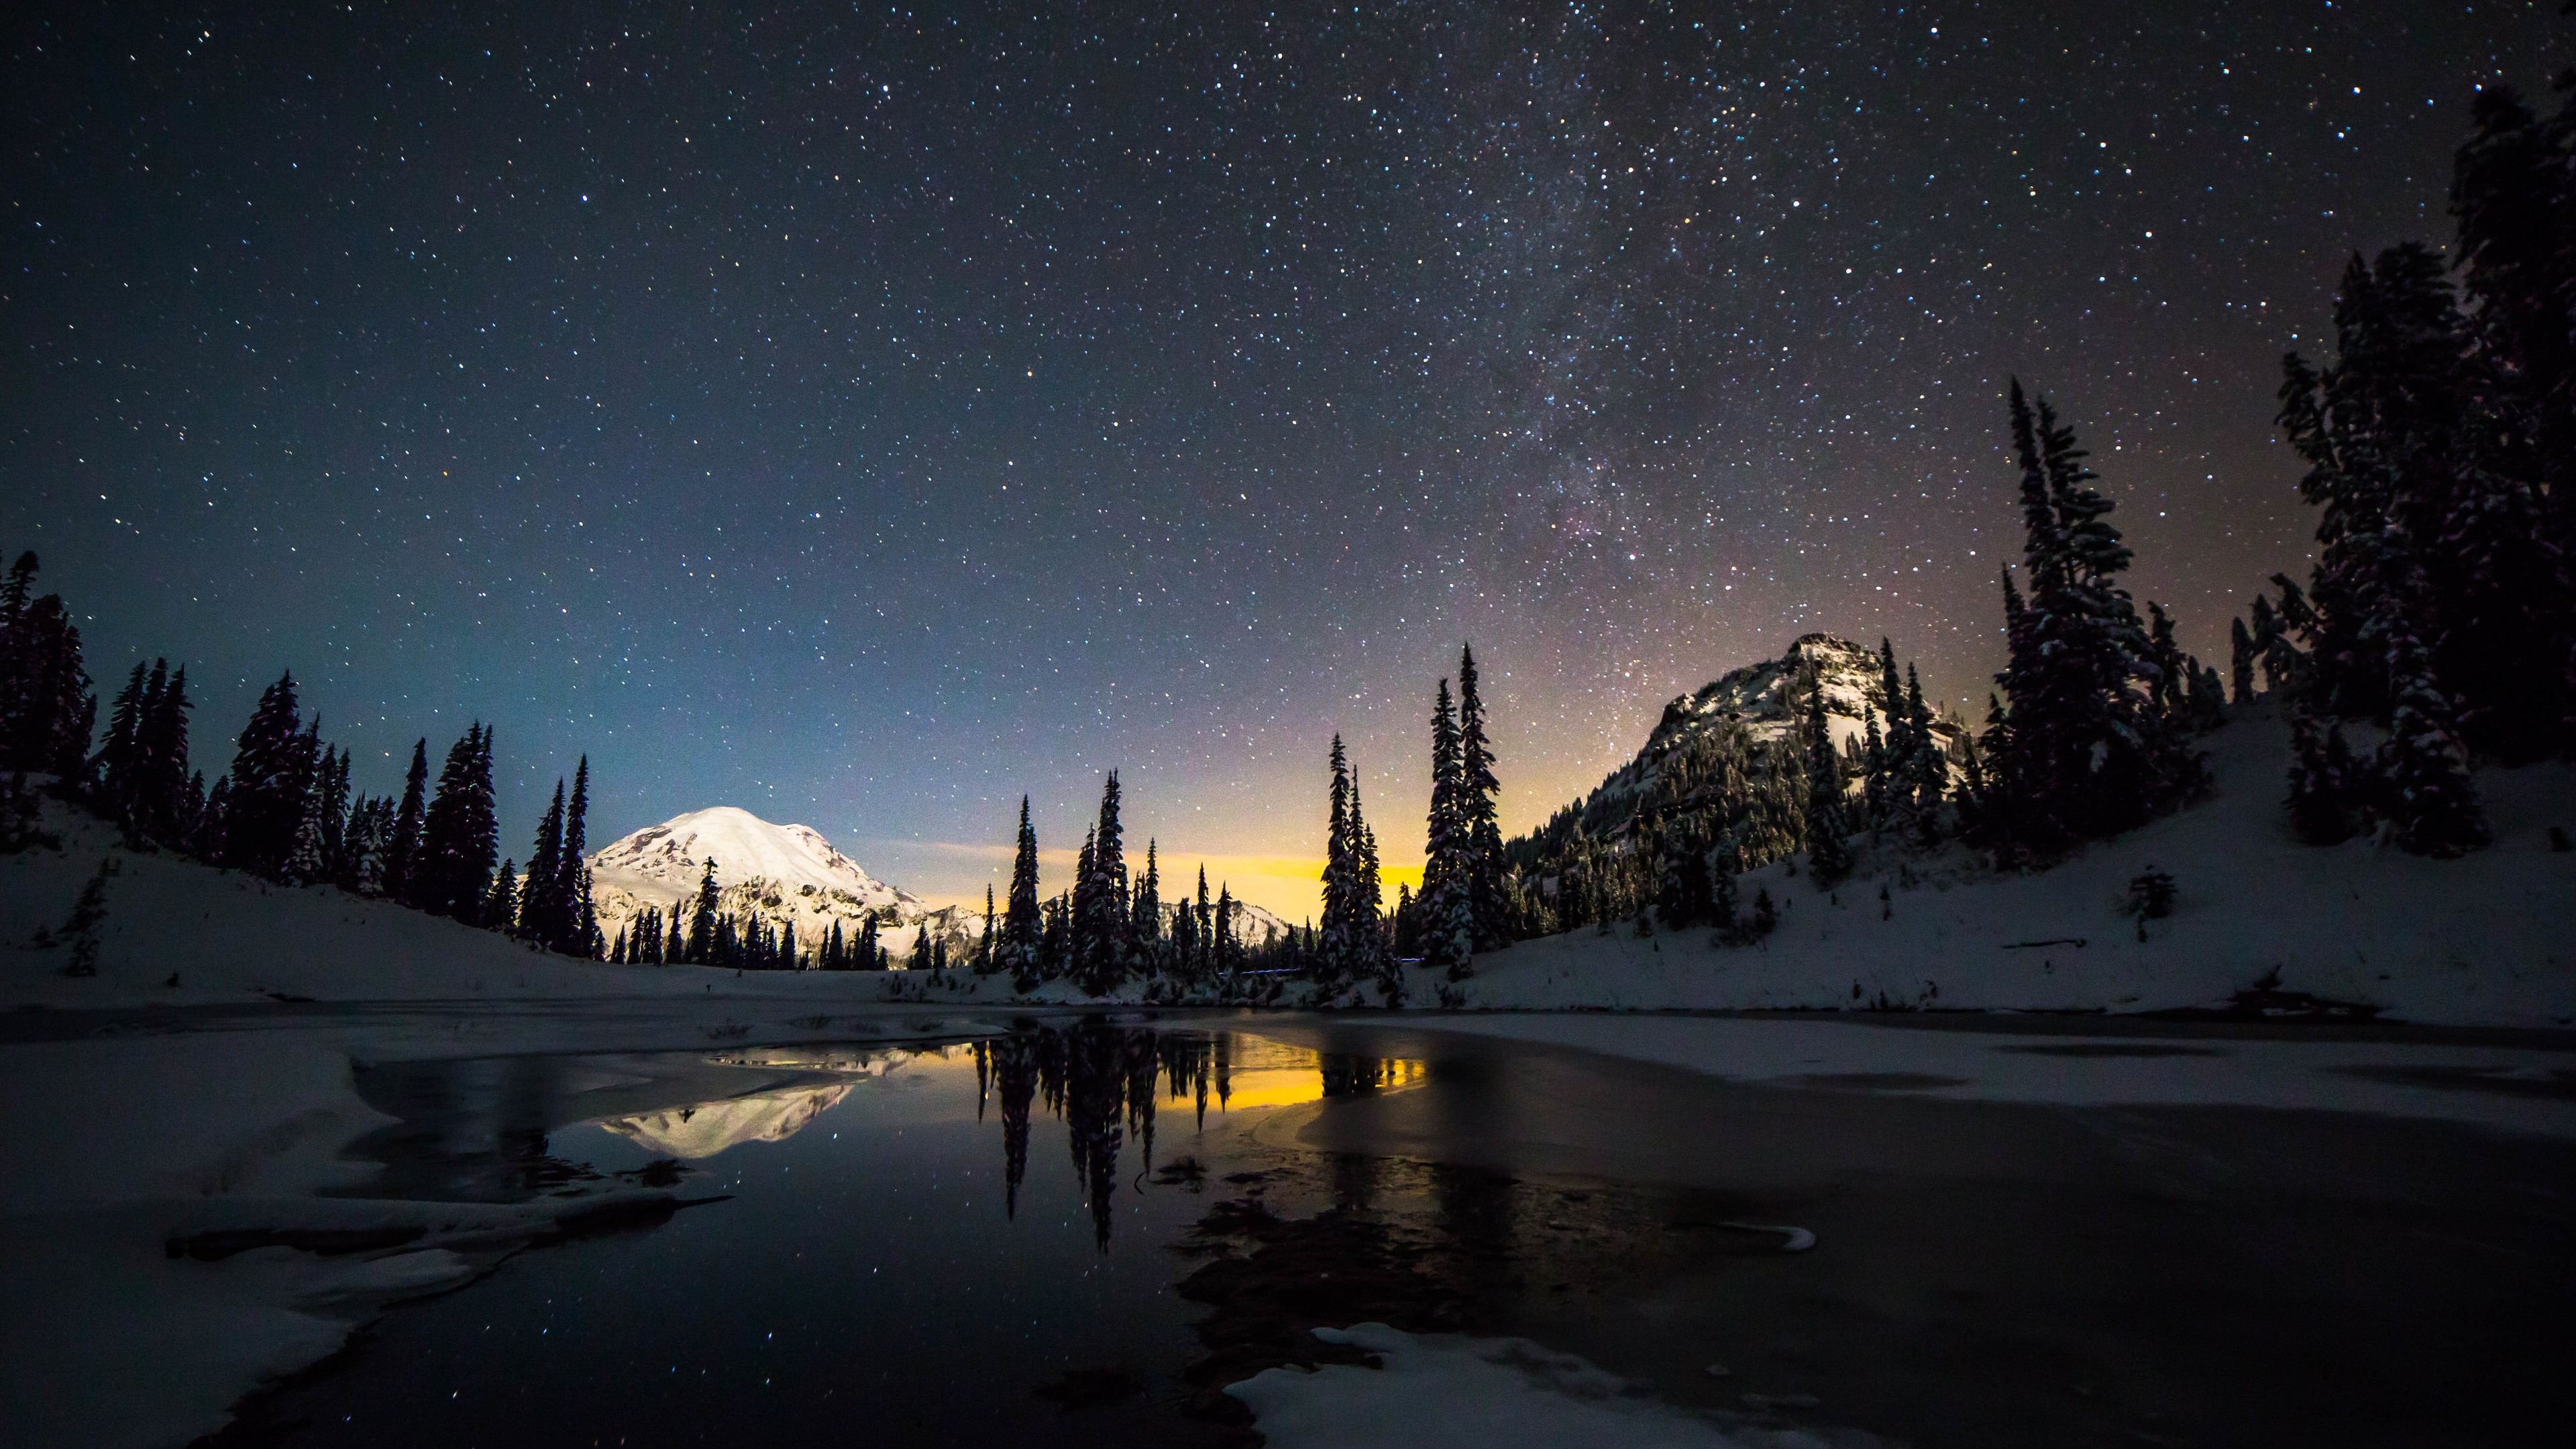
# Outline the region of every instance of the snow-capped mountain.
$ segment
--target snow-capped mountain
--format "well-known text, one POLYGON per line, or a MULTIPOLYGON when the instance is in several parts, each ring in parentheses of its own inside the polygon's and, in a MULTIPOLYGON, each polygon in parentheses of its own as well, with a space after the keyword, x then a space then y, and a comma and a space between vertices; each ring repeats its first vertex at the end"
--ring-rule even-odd
MULTIPOLYGON (((853 939, 867 915, 877 915, 882 943, 900 966, 924 927, 958 959, 982 938, 981 907, 936 906, 872 876, 808 825, 771 823, 743 809, 726 806, 691 812, 623 837, 590 855, 594 905, 604 937, 613 940, 646 909, 661 911, 665 931, 676 912, 685 919, 709 859, 715 860, 721 913, 734 918, 753 913, 774 928, 792 924, 801 949, 811 951, 837 921, 853 939)), ((1263 908, 1237 902, 1237 938, 1254 947, 1289 930, 1289 923, 1263 908)), ((1166 928, 1177 903, 1166 903, 1166 928)))
MULTIPOLYGON (((1679 739, 1723 721, 1740 721, 1758 740, 1776 739, 1797 727, 1811 687, 1822 691, 1829 729, 1839 745, 1859 738, 1864 731, 1863 708, 1874 711, 1884 732, 1892 703, 1883 697, 1881 660, 1876 652, 1854 642, 1819 633, 1800 637, 1781 658, 1740 668, 1690 694, 1671 701, 1639 758, 1643 762, 1669 749, 1679 739)), ((1935 716, 1932 732, 1953 750, 1965 733, 1954 721, 1935 716)))
POLYGON ((594 904, 604 934, 612 939, 645 909, 659 910, 667 922, 683 901, 694 900, 707 860, 714 859, 722 914, 755 913, 774 926, 794 925, 799 943, 810 950, 837 920, 849 936, 873 912, 893 948, 892 931, 931 920, 935 936, 960 931, 957 909, 936 910, 919 898, 874 878, 808 825, 777 825, 740 808, 726 806, 691 812, 623 837, 590 856, 594 904))
MULTIPOLYGON (((1623 835, 1642 807, 1658 801, 1670 809, 1666 763, 1725 726, 1741 725, 1759 758, 1770 745, 1799 729, 1811 688, 1822 690, 1829 732, 1840 746, 1850 747, 1865 734, 1864 707, 1876 713, 1884 732, 1888 713, 1879 654, 1854 642, 1819 633, 1799 637, 1782 657, 1736 669, 1693 693, 1672 699, 1639 754, 1610 774, 1591 794, 1559 814, 1579 819, 1583 833, 1598 841, 1623 835)), ((1935 715, 1932 730, 1953 763, 1959 758, 1967 733, 1956 720, 1935 715)))

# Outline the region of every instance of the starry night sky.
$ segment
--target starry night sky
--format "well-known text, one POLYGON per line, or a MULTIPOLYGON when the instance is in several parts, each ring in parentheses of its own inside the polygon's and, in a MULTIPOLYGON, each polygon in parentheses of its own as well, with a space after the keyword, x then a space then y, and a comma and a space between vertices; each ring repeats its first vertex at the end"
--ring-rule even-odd
POLYGON ((1284 911, 1312 909, 1294 863, 1319 854, 1328 737, 1347 735, 1390 859, 1419 858, 1429 688, 1471 638, 1489 677, 1509 830, 1530 826, 1638 747, 1666 699, 1819 629, 1896 644, 1955 707, 1981 706, 2000 648, 1996 566, 2017 547, 2000 394, 2012 373, 2054 395, 2093 448, 2139 557, 2134 590, 2179 612, 2186 646, 2223 659, 2225 621, 2266 573, 2300 565, 2311 526, 2270 423, 2281 351, 2315 347, 2347 251, 2448 234, 2443 187, 2478 83, 2539 88, 2576 50, 2551 4, 1503 5, 1247 6, 290 5, 45 7, 6 32, 6 221, 0 233, 0 547, 39 549, 111 689, 140 652, 190 663, 203 763, 219 767, 258 687, 291 665, 372 790, 394 789, 412 740, 497 723, 507 850, 523 855, 543 790, 586 749, 601 784, 593 841, 715 802, 816 825, 878 874, 940 899, 981 895, 1028 791, 1049 848, 1073 846, 1107 767, 1124 769, 1129 828, 1284 911))

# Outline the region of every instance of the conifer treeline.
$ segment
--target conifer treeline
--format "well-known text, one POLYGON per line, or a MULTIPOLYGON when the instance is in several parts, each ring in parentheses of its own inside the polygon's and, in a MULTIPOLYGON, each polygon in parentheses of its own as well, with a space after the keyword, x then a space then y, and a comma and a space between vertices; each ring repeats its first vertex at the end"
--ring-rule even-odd
POLYGON ((1172 903, 1163 900, 1157 843, 1149 839, 1144 868, 1131 874, 1125 863, 1122 784, 1114 770, 1106 777, 1099 811, 1078 854, 1072 886, 1052 897, 1041 897, 1038 841, 1026 796, 1021 803, 1011 878, 999 917, 989 889, 985 915, 986 931, 969 964, 980 975, 1007 974, 1023 992, 1048 981, 1067 980, 1089 994, 1105 994, 1142 979, 1150 999, 1250 990, 1246 972, 1289 943, 1245 943, 1241 938, 1242 916, 1229 888, 1221 887, 1212 902, 1204 866, 1198 873, 1195 900, 1186 892, 1172 903))
POLYGON ((103 741, 90 750, 97 712, 79 636, 59 595, 31 598, 40 561, 26 552, 0 583, 0 769, 12 773, 11 795, 24 796, 26 774, 52 775, 55 793, 116 823, 128 848, 168 850, 287 885, 330 885, 512 934, 544 950, 596 959, 603 954, 586 864, 587 758, 578 765, 568 800, 560 780, 523 876, 513 860, 494 868, 499 842, 492 787, 492 734, 478 722, 451 748, 432 792, 424 740, 418 743, 400 799, 352 794, 350 754, 323 740, 320 715, 305 716, 290 671, 267 687, 237 738, 230 767, 211 784, 192 765, 187 671, 162 659, 136 664, 112 702, 103 741))

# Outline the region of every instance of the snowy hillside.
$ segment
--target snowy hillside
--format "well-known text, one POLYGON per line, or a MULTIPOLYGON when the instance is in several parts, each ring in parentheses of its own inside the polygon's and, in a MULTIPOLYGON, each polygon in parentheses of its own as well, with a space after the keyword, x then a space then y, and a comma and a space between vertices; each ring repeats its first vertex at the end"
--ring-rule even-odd
POLYGON ((919 898, 874 878, 808 825, 776 825, 738 807, 722 806, 688 813, 621 838, 590 856, 594 903, 604 935, 613 939, 645 909, 660 910, 666 922, 697 893, 707 860, 714 859, 724 915, 756 914, 774 926, 794 925, 798 941, 811 948, 837 920, 851 936, 869 913, 909 929, 929 918, 934 934, 950 935, 953 945, 981 933, 980 915, 969 925, 960 909, 935 910, 919 898))
POLYGON ((1624 922, 1605 935, 1589 927, 1479 957, 1465 1004, 1498 1007, 2105 1010, 2141 1011, 2226 1005, 2237 991, 2276 977, 2279 990, 2375 1007, 2413 1021, 2531 1025, 2576 1023, 2576 954, 2565 924, 2576 903, 2576 853, 2552 848, 2551 827, 2576 830, 2576 768, 2560 762, 2479 772, 2475 780, 2496 835, 2491 847, 2456 860, 2430 860, 2362 839, 2320 849, 2291 834, 2282 802, 2291 755, 2288 727, 2270 704, 2235 707, 2228 725, 2202 738, 2215 786, 2209 799, 2039 873, 1994 875, 1956 846, 1930 858, 1863 843, 1856 876, 1825 893, 1785 861, 1739 877, 1744 904, 1765 890, 1782 909, 1779 930, 1757 946, 1716 947, 1707 928, 1639 936, 1624 922), (2131 880, 2152 867, 2172 874, 2180 892, 2172 916, 2148 922, 2145 941, 2120 907, 2131 880))

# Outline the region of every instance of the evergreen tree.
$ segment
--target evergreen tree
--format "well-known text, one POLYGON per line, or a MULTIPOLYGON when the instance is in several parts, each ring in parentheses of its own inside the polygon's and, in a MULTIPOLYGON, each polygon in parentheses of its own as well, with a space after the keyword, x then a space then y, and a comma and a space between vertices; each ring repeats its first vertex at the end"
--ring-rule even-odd
POLYGON ((222 863, 271 880, 281 878, 304 821, 313 759, 299 711, 294 681, 288 672, 264 691, 253 715, 237 739, 237 750, 228 781, 222 863))
POLYGON ((1327 996, 1339 990, 1351 972, 1357 944, 1354 938, 1358 871, 1356 834, 1353 823, 1353 785, 1342 740, 1336 733, 1331 744, 1326 858, 1322 878, 1322 921, 1316 961, 1318 989, 1327 996))
POLYGON ((1073 907, 1079 954, 1072 967, 1085 993, 1103 996, 1127 978, 1134 968, 1134 939, 1129 915, 1129 891, 1123 856, 1120 811, 1121 791, 1117 772, 1111 770, 1106 779, 1098 821, 1090 843, 1087 872, 1076 886, 1073 907))
MULTIPOLYGON (((568 933, 562 918, 566 902, 562 896, 565 793, 563 782, 559 778, 549 806, 538 827, 525 888, 519 899, 514 934, 550 949, 559 949, 568 933)), ((495 922, 497 929, 505 923, 495 922)))
POLYGON ((1156 840, 1149 838, 1147 865, 1137 885, 1130 916, 1130 933, 1136 944, 1139 957, 1145 961, 1159 957, 1162 910, 1159 892, 1159 872, 1156 840))
MULTIPOLYGON (((1913 736, 1905 709, 1905 697, 1891 641, 1883 636, 1880 652, 1880 701, 1885 713, 1887 730, 1884 799, 1884 810, 1904 814, 1909 813, 1910 800, 1903 798, 1917 776, 1916 752, 1921 742, 1913 736)), ((1884 820, 1887 816, 1873 809, 1874 818, 1884 820)))
POLYGON ((2231 619, 2231 678, 2233 702, 2240 705, 2250 702, 2254 694, 2254 674, 2257 654, 2252 635, 2243 618, 2231 619))
POLYGON ((414 756, 407 773, 405 786, 385 847, 383 890, 387 896, 415 905, 422 903, 412 887, 412 868, 418 856, 428 778, 424 738, 416 742, 414 756))
POLYGON ((32 551, 21 556, 0 593, 0 770, 51 773, 70 789, 85 786, 97 705, 84 664, 82 640, 60 595, 27 600, 38 563, 32 551))
POLYGON ((684 958, 694 964, 715 964, 716 946, 720 923, 719 909, 720 899, 714 857, 710 855, 705 858, 701 883, 695 899, 684 958))
POLYGON ((986 902, 983 915, 983 929, 979 940, 973 973, 979 975, 991 975, 996 971, 998 960, 996 931, 995 893, 988 881, 986 902))
POLYGON ((2413 243, 2388 248, 2370 265, 2351 259, 2335 306, 2338 358, 2320 371, 2293 354, 2285 360, 2280 422, 2308 466, 2301 491, 2320 507, 2317 558, 2311 593, 2321 628, 2311 655, 2320 709, 2387 719, 2394 699, 2392 631, 2401 626, 2419 640, 2440 691, 2460 702, 2459 719, 2470 741, 2520 759, 2543 752, 2561 736, 2571 701, 2566 668, 2530 668, 2532 654, 2563 660, 2576 641, 2564 558, 2553 544, 2543 479, 2549 466, 2510 422, 2512 386, 2481 348, 2482 328, 2459 310, 2434 251, 2413 243))
POLYGON ((1230 886, 1221 884, 1219 897, 1215 907, 1212 941, 1215 966, 1219 975, 1230 980, 1237 976, 1243 965, 1243 954, 1237 931, 1238 908, 1230 893, 1230 886))
POLYGON ((23 552, 14 562, 0 586, 0 633, 14 628, 24 616, 31 602, 33 581, 40 568, 38 556, 32 551, 23 552))
POLYGON ((1023 987, 1035 984, 1044 925, 1040 910, 1037 838, 1031 822, 1028 797, 1024 794, 1004 925, 1003 964, 1023 987))
POLYGON ((1840 881, 1851 869, 1844 801, 1845 790, 1840 753, 1833 745, 1821 685, 1811 690, 1802 739, 1807 758, 1809 780, 1805 823, 1811 874, 1820 890, 1840 881))
POLYGON ((877 917, 872 912, 863 919, 855 953, 857 969, 875 971, 886 970, 885 956, 879 940, 877 917))
POLYGON ((1456 797, 1474 950, 1495 950, 1511 942, 1503 844, 1498 825, 1497 800, 1499 789, 1472 650, 1463 646, 1459 672, 1459 759, 1456 797))
POLYGON ((2333 845, 2353 836, 2361 827, 2367 804, 2366 782, 2339 726, 2330 723, 2321 734, 2314 719, 2303 709, 2293 709, 2291 716, 2294 750, 2288 805, 2293 830, 2310 845, 2333 845))
MULTIPOLYGON (((2496 470, 2548 501, 2547 542, 2555 554, 2561 603, 2576 587, 2576 389, 2576 69, 2557 78, 2561 103, 2554 117, 2537 114, 2511 86, 2482 85, 2473 105, 2473 134, 2456 156, 2450 200, 2458 225, 2456 254, 2464 290, 2473 303, 2471 326, 2477 364, 2474 375, 2496 470)), ((2576 658, 2561 673, 2563 687, 2576 687, 2576 658)))
POLYGON ((2484 844, 2490 837, 2449 718, 2451 707, 2434 680, 2430 662, 2410 631, 2400 624, 2389 629, 2390 673, 2394 689, 2391 726, 2377 761, 2381 805, 2390 820, 2396 842, 2409 851, 2439 857, 2457 856, 2484 844))
POLYGON ((518 919, 519 899, 518 880, 514 861, 505 859, 499 871, 494 877, 477 914, 477 919, 488 924, 492 929, 505 931, 518 919))
POLYGON ((914 971, 928 971, 932 969, 932 948, 926 923, 920 927, 907 960, 907 969, 914 971))
POLYGON ((1472 840, 1465 798, 1467 791, 1461 742, 1446 678, 1437 687, 1432 725, 1432 795, 1426 825, 1426 859, 1422 890, 1417 898, 1424 964, 1443 969, 1452 981, 1471 975, 1474 943, 1472 840))
MULTIPOLYGON (((185 666, 172 671, 162 683, 160 661, 155 660, 154 683, 149 685, 136 739, 137 815, 145 836, 173 844, 181 842, 194 825, 199 801, 191 791, 189 711, 194 707, 188 695, 185 666)), ((201 785, 194 794, 202 797, 201 785)))
POLYGON ((146 700, 146 666, 138 660, 126 685, 113 698, 107 735, 93 764, 100 781, 101 804, 115 817, 130 824, 139 792, 136 779, 137 741, 146 700))
POLYGON ((586 817, 588 801, 587 756, 579 757, 571 795, 567 804, 551 894, 564 935, 547 943, 551 949, 577 956, 596 957, 598 932, 589 867, 586 857, 586 817))
POLYGON ((417 863, 416 905, 433 913, 451 916, 468 924, 488 924, 481 919, 497 854, 497 828, 491 779, 491 731, 477 723, 451 748, 440 775, 436 793, 424 812, 417 863))
POLYGON ((1358 784, 1355 775, 1351 786, 1351 822, 1355 847, 1352 916, 1354 954, 1350 963, 1355 974, 1376 976, 1388 1005, 1398 1004, 1402 995, 1401 978, 1388 951, 1384 919, 1380 856, 1374 831, 1365 822, 1358 784))
POLYGON ((2075 841, 2128 828, 2182 799, 2201 782, 2200 767, 2154 704, 2164 673, 2127 593, 2116 582, 2132 555, 2107 517, 2114 505, 2093 488, 2082 450, 2043 399, 2034 408, 2015 381, 2011 389, 2012 435, 2022 475, 2026 573, 2031 587, 2026 606, 2006 578, 2008 663, 1998 679, 2010 704, 1990 734, 1991 797, 1979 810, 1981 824, 2007 852, 2055 853, 2075 841))
POLYGON ((1871 705, 1863 703, 1863 798, 1865 811, 1873 828, 1883 827, 1889 819, 1890 805, 1888 752, 1879 727, 1877 712, 1871 705))
POLYGON ((1927 847, 1937 843, 1940 833, 1940 807, 1949 789, 1949 759, 1934 729, 1934 721, 1921 687, 1917 668, 1910 660, 1906 667, 1905 713, 1912 744, 1909 771, 1897 781, 1897 788, 1910 796, 1915 843, 1927 847))

